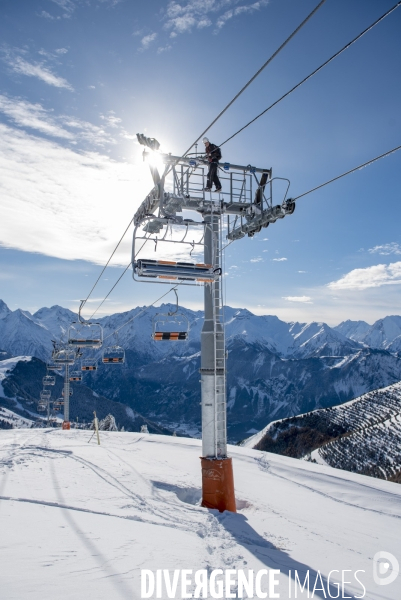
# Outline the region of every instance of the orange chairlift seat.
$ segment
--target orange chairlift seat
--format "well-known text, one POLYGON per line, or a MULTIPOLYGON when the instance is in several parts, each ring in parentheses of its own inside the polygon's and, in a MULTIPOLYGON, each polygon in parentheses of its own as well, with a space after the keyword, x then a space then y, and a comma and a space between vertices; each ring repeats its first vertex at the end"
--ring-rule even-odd
POLYGON ((193 263, 146 259, 139 259, 133 264, 134 270, 138 276, 171 280, 185 280, 209 283, 215 281, 221 274, 221 269, 214 269, 212 265, 201 263, 193 263))
POLYGON ((93 359, 83 359, 81 365, 81 370, 84 371, 96 371, 98 367, 97 360, 93 359))
POLYGON ((82 381, 82 373, 79 371, 73 371, 70 373, 69 380, 73 382, 77 382, 82 381))
POLYGON ((185 341, 188 339, 189 329, 189 322, 187 318, 184 314, 178 312, 178 295, 176 290, 174 288, 174 292, 176 296, 176 306, 175 310, 167 313, 161 313, 156 315, 153 320, 153 326, 152 337, 154 341, 185 341))
POLYGON ((125 350, 118 343, 118 330, 114 332, 115 343, 105 348, 102 357, 102 362, 105 364, 125 364, 125 350))

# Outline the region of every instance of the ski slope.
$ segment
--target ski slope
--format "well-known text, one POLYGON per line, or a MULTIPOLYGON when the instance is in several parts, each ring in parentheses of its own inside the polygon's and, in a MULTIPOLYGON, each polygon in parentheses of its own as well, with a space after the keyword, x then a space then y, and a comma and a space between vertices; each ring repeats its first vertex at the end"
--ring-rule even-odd
MULTIPOLYGON (((141 597, 140 570, 209 569, 254 571, 279 569, 278 598, 295 598, 293 578, 295 570, 303 582, 308 571, 312 587, 318 579, 315 594, 297 591, 297 598, 320 598, 336 596, 335 583, 344 578, 343 597, 395 600, 400 599, 401 577, 389 585, 378 585, 373 578, 373 557, 380 551, 391 552, 401 563, 401 485, 241 447, 229 447, 233 459, 238 513, 220 513, 200 507, 200 440, 131 433, 101 432, 101 446, 97 445, 94 438, 88 443, 92 432, 75 430, 0 430, 0 598, 6 600, 84 600, 137 599, 141 597), (332 570, 331 583, 326 579, 332 570)), ((182 598, 181 587, 173 597, 182 598)), ((163 587, 162 598, 168 598, 163 587)))

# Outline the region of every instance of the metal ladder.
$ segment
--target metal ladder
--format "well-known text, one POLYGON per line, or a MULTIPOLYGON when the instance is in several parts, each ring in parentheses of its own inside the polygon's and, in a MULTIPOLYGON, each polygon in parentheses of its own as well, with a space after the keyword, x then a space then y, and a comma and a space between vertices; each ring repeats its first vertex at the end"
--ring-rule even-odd
MULTIPOLYGON (((223 305, 222 282, 223 273, 218 280, 212 283, 213 312, 214 328, 214 384, 215 406, 215 454, 216 458, 224 458, 227 456, 226 421, 226 386, 225 363, 225 340, 224 323, 222 317, 223 305)), ((221 268, 220 245, 222 239, 221 232, 222 227, 221 222, 221 215, 213 217, 218 219, 219 234, 214 256, 214 269, 221 268)))

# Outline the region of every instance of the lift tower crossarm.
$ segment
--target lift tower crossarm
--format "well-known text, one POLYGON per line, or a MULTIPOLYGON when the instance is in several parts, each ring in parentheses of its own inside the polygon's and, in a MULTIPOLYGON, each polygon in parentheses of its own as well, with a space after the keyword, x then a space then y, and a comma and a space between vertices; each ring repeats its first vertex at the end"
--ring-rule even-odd
MULTIPOLYGON (((133 222, 136 226, 147 216, 154 214, 156 210, 160 207, 161 199, 163 204, 176 197, 180 205, 180 210, 184 209, 195 210, 202 213, 205 212, 205 206, 210 204, 210 200, 205 200, 204 196, 192 196, 186 195, 178 196, 164 192, 164 176, 160 177, 159 173, 155 167, 151 167, 152 176, 155 183, 154 187, 146 197, 139 207, 134 216, 133 222)), ((161 154, 157 153, 167 167, 184 166, 189 169, 208 165, 208 161, 201 157, 192 158, 175 156, 170 154, 161 154)), ((248 165, 238 165, 226 162, 222 163, 225 171, 235 171, 244 173, 265 174, 266 180, 271 180, 272 176, 272 169, 255 167, 248 165)), ((219 211, 227 214, 240 215, 250 208, 251 203, 247 202, 219 201, 219 211)), ((150 155, 144 151, 144 159, 150 155)))

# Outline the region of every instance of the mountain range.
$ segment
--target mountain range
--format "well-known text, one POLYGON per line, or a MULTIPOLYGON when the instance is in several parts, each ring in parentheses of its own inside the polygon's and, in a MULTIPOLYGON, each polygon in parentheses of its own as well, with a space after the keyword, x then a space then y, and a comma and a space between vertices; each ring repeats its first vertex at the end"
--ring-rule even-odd
MULTIPOLYGON (((390 385, 401 379, 401 316, 388 316, 371 325, 361 321, 346 321, 333 328, 323 323, 287 323, 274 316, 258 316, 245 309, 224 308, 224 318, 226 325, 228 404, 228 436, 231 441, 236 442, 261 429, 270 421, 342 403, 372 390, 390 385)), ((160 307, 139 307, 124 313, 117 313, 98 320, 104 331, 104 346, 117 343, 125 348, 126 360, 124 365, 101 365, 95 374, 85 374, 85 386, 111 401, 122 403, 162 427, 195 436, 200 434, 200 388, 199 379, 200 357, 200 334, 203 323, 203 313, 180 307, 178 318, 189 322, 189 340, 184 342, 154 342, 151 336, 153 324, 160 316, 174 310, 176 306, 164 304, 160 307), (119 328, 118 339, 113 333, 119 328)), ((52 340, 66 340, 70 324, 78 319, 76 313, 59 306, 42 308, 33 314, 19 309, 12 311, 0 300, 0 349, 12 356, 33 356, 46 362, 50 360, 52 340)))

